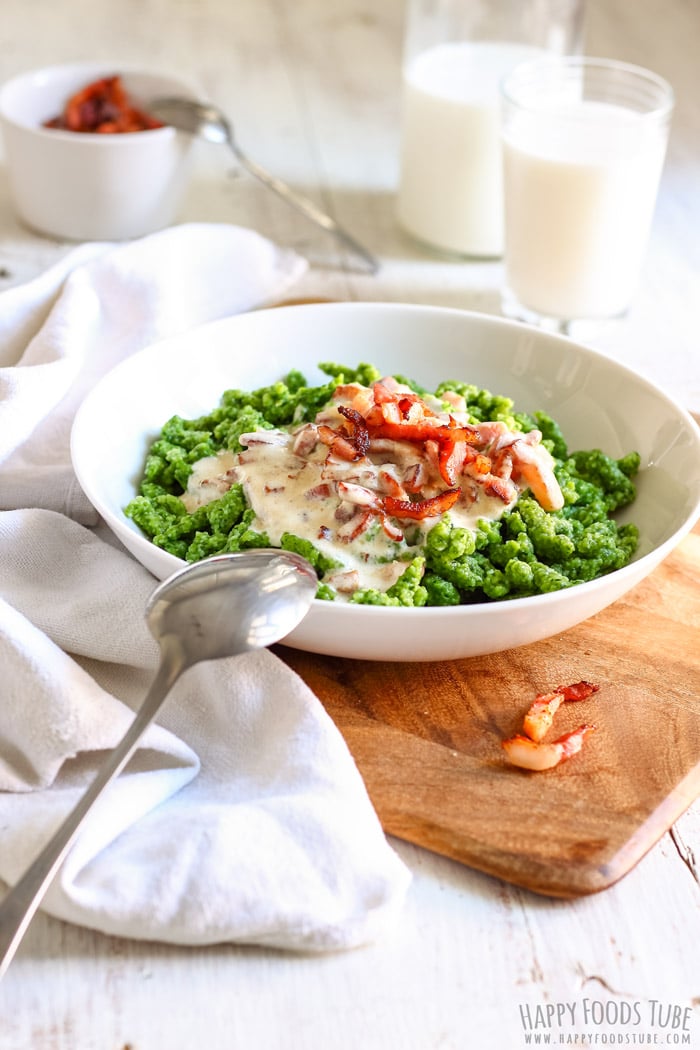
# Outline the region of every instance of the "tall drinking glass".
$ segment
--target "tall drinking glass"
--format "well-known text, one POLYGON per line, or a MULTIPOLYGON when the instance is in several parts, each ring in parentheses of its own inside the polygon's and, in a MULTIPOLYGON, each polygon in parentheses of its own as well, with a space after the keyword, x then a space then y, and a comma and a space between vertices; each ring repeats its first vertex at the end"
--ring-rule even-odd
POLYGON ((574 54, 581 48, 583 0, 407 0, 403 69, 401 161, 397 208, 399 223, 419 241, 449 253, 475 257, 501 257, 503 250, 503 217, 500 137, 499 86, 501 79, 520 62, 546 54, 574 54))
POLYGON ((524 64, 511 73, 502 84, 503 113, 502 128, 506 228, 504 314, 567 333, 576 320, 599 320, 623 316, 630 306, 644 261, 665 154, 674 98, 671 86, 654 72, 613 60, 567 56, 524 64))

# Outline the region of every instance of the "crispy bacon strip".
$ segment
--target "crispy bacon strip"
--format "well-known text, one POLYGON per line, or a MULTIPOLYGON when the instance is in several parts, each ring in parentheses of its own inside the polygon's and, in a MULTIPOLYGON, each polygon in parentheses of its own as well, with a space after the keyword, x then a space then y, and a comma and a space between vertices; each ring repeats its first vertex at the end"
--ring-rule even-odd
POLYGON ((523 723, 523 730, 526 736, 536 742, 541 741, 553 724, 554 716, 564 700, 563 694, 559 691, 546 694, 539 694, 525 715, 523 723))
POLYGON ((383 500, 383 506, 386 513, 394 517, 421 520, 425 518, 442 514, 451 508, 460 496, 461 489, 457 487, 445 491, 433 497, 418 501, 400 500, 387 495, 383 500))
POLYGON ((438 459, 438 465, 441 476, 446 483, 451 486, 455 485, 457 477, 461 472, 466 460, 468 446, 463 441, 455 442, 445 441, 439 444, 438 459))
POLYGON ((403 440, 421 443, 431 440, 449 443, 451 447, 456 441, 464 441, 471 445, 478 443, 478 431, 474 428, 470 428, 459 426, 452 427, 445 424, 394 422, 385 420, 380 423, 368 422, 368 428, 371 437, 386 437, 396 440, 403 440))
POLYGON ((599 690, 599 686, 590 683, 584 680, 567 686, 561 686, 557 688, 556 692, 562 695, 565 701, 569 702, 585 700, 599 690))
POLYGON ((525 736, 517 735, 501 743, 511 764, 527 770, 540 771, 552 768, 580 751, 586 736, 597 729, 593 724, 584 724, 550 743, 538 743, 525 736))
POLYGON ((343 405, 339 405, 338 410, 350 423, 352 427, 352 433, 347 437, 356 450, 356 459, 362 458, 367 453, 370 441, 369 434, 366 422, 363 416, 356 410, 343 405))
POLYGON ((562 703, 566 702, 583 701, 598 691, 599 687, 584 680, 570 685, 558 687, 554 692, 538 694, 525 715, 523 726, 525 734, 531 739, 537 742, 541 740, 552 725, 554 716, 562 703))
POLYGON ((317 431, 319 439, 330 448, 329 455, 334 454, 340 459, 350 462, 354 462, 359 458, 361 458, 355 445, 349 436, 340 430, 333 429, 333 428, 324 424, 320 424, 317 431))

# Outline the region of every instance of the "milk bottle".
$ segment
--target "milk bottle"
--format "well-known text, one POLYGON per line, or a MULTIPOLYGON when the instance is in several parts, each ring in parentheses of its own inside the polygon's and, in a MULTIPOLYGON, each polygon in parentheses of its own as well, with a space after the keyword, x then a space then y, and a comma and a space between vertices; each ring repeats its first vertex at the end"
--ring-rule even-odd
POLYGON ((519 63, 550 52, 576 51, 580 45, 581 2, 573 0, 409 0, 403 72, 401 153, 397 213, 400 224, 417 240, 454 254, 479 257, 499 257, 503 249, 503 205, 499 85, 504 76, 519 63))

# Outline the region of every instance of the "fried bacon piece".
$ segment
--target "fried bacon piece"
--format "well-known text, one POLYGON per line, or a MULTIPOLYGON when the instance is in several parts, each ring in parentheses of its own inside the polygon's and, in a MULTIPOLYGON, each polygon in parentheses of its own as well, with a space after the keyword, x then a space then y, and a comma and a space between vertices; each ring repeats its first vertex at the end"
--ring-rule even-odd
POLYGON ((550 693, 538 695, 526 714, 523 723, 523 731, 527 737, 536 742, 541 741, 552 726, 554 717, 559 707, 564 700, 563 694, 559 691, 550 693))
POLYGON ((384 497, 382 502, 384 511, 393 517, 420 520, 429 517, 443 514, 451 508, 460 496, 461 490, 457 488, 449 489, 433 497, 415 501, 396 499, 390 496, 384 497))
POLYGON ((352 427, 352 431, 348 439, 355 448, 356 452, 356 458, 360 458, 366 454, 368 450, 370 441, 369 434, 366 422, 364 418, 359 412, 354 409, 341 405, 338 410, 350 423, 352 427))
POLYGON ((594 693, 598 691, 599 687, 584 680, 571 685, 558 687, 556 691, 558 694, 562 695, 565 701, 572 702, 584 700, 590 697, 594 693))
POLYGON ((352 442, 344 432, 332 428, 325 424, 319 424, 317 430, 318 438, 329 447, 331 453, 340 459, 350 462, 354 462, 359 458, 356 446, 352 442))
POLYGON ((581 681, 571 685, 558 687, 555 691, 537 696, 525 716, 523 726, 525 734, 536 742, 540 741, 546 734, 552 724, 554 716, 562 702, 571 702, 585 700, 597 691, 599 687, 585 681, 581 681))
POLYGON ((386 437, 396 440, 406 440, 422 444, 427 441, 431 440, 452 445, 459 440, 472 444, 477 444, 479 440, 477 428, 458 426, 452 426, 442 423, 433 423, 426 420, 419 422, 411 422, 405 421, 395 422, 385 420, 380 423, 367 422, 370 437, 386 437))
POLYGON ((537 743, 526 736, 518 735, 502 742, 502 746, 506 753, 510 763, 521 768, 536 771, 550 769, 579 752, 587 735, 594 731, 596 727, 590 724, 585 724, 549 743, 537 743))
POLYGON ((564 497, 544 447, 538 444, 532 445, 526 438, 515 440, 510 447, 513 460, 512 466, 513 476, 522 479, 530 489, 535 498, 546 511, 560 510, 564 504, 564 497))
POLYGON ((77 132, 102 134, 125 133, 156 129, 164 126, 161 122, 133 104, 125 89, 120 76, 116 75, 99 79, 87 85, 68 99, 61 114, 45 122, 44 127, 77 132))
POLYGON ((599 687, 583 680, 570 685, 558 687, 554 692, 538 694, 525 715, 523 725, 524 735, 519 734, 501 743, 511 764, 535 771, 551 768, 580 751, 586 736, 597 728, 590 724, 584 724, 550 743, 543 743, 543 738, 551 727, 556 713, 562 703, 583 701, 597 692, 599 687))

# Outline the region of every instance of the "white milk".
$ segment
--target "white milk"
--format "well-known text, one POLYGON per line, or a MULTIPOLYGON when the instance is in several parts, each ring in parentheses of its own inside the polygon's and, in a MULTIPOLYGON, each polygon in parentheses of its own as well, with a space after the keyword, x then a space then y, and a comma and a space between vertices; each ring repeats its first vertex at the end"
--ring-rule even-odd
POLYGON ((503 252, 502 168, 500 134, 499 85, 502 78, 520 62, 541 56, 540 49, 516 44, 456 42, 439 45, 415 56, 404 70, 401 175, 398 200, 398 217, 402 225, 418 239, 449 251, 467 255, 496 257, 503 252))
POLYGON ((509 122, 504 135, 504 168, 507 229, 506 273, 509 289, 522 305, 544 316, 567 319, 615 317, 629 307, 644 258, 665 151, 666 129, 623 107, 593 101, 572 101, 564 108, 552 109, 547 116, 520 112, 509 122))

